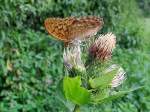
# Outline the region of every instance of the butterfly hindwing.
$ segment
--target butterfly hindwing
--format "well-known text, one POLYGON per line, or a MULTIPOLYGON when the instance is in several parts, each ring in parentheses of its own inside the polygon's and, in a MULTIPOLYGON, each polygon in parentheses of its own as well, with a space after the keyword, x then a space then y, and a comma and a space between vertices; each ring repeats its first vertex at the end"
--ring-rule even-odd
POLYGON ((71 30, 71 34, 70 37, 74 38, 85 39, 83 38, 91 36, 93 35, 101 28, 103 24, 103 20, 101 18, 95 17, 84 17, 79 19, 75 22, 74 23, 72 26, 69 27, 73 30, 71 30))

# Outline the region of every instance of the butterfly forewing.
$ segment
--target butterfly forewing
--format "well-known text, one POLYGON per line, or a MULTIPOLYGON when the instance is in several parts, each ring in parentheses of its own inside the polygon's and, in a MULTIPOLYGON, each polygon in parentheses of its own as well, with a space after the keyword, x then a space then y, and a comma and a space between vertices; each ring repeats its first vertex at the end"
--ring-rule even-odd
POLYGON ((46 29, 49 33, 50 34, 56 38, 57 38, 64 41, 68 41, 68 33, 67 29, 68 31, 68 26, 67 25, 64 21, 63 19, 59 18, 49 18, 45 20, 45 27, 46 29))
POLYGON ((102 26, 103 24, 103 20, 101 18, 95 17, 86 17, 80 18, 71 17, 67 18, 63 18, 65 19, 59 18, 49 18, 45 20, 45 26, 48 32, 53 36, 65 42, 69 42, 72 41, 76 39, 83 39, 89 36, 91 36, 95 34, 102 26))

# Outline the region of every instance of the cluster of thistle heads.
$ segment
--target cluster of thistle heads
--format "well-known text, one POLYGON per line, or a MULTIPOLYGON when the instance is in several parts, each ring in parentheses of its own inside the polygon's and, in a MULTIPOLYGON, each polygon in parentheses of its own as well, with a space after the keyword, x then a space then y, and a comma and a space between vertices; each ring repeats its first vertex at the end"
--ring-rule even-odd
POLYGON ((96 17, 83 17, 79 18, 73 17, 66 18, 49 18, 45 20, 45 27, 49 34, 53 35, 56 38, 64 42, 66 46, 64 50, 63 56, 64 64, 66 68, 65 77, 64 75, 63 80, 60 80, 58 84, 58 97, 63 104, 70 110, 74 112, 77 111, 76 106, 79 107, 80 105, 91 104, 97 104, 106 102, 111 101, 124 95, 137 89, 135 89, 124 91, 119 91, 112 88, 115 88, 122 84, 125 79, 125 72, 121 66, 113 62, 112 57, 113 50, 115 49, 116 43, 116 36, 112 33, 108 33, 104 35, 101 35, 97 38, 91 38, 87 39, 87 37, 95 35, 97 31, 101 29, 104 23, 102 18, 96 17), (72 105, 73 103, 73 108, 71 107, 68 105, 72 105), (85 42, 80 40, 85 39, 85 42))
POLYGON ((113 49, 114 51, 116 44, 116 36, 112 33, 108 33, 104 35, 100 35, 97 39, 91 40, 86 41, 88 44, 76 43, 67 46, 69 47, 65 48, 63 56, 64 62, 64 64, 68 71, 68 75, 71 76, 76 76, 80 74, 81 73, 75 71, 78 71, 86 73, 86 77, 90 78, 91 77, 96 77, 102 73, 104 73, 111 72, 115 70, 117 71, 112 80, 110 84, 112 88, 119 86, 125 79, 125 72, 122 67, 121 67, 117 64, 115 64, 111 61, 113 49))

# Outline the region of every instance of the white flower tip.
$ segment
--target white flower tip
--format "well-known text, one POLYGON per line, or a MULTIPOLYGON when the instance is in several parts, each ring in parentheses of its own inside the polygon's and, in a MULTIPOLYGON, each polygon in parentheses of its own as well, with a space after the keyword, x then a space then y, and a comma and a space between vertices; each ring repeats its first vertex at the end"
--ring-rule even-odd
POLYGON ((81 59, 81 53, 80 46, 72 46, 74 47, 69 47, 65 49, 63 54, 64 64, 67 68, 72 69, 72 67, 79 68, 85 67, 84 66, 81 59))
POLYGON ((111 65, 108 69, 106 69, 105 73, 112 72, 110 71, 117 70, 117 72, 110 85, 112 86, 110 87, 116 87, 122 84, 125 79, 126 79, 125 74, 126 73, 123 68, 115 64, 111 65))
POLYGON ((112 87, 116 87, 122 84, 125 79, 126 79, 125 74, 126 73, 123 69, 123 68, 120 67, 117 72, 115 76, 112 81, 111 85, 112 87))

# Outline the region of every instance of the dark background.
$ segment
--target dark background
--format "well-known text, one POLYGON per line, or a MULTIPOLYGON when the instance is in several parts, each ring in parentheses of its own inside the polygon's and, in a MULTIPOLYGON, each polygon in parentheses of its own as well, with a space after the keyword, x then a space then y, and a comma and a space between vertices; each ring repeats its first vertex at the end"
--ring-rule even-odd
POLYGON ((117 47, 113 55, 113 59, 123 67, 127 73, 127 79, 123 86, 124 89, 141 86, 144 86, 144 89, 131 93, 124 97, 112 102, 106 104, 88 107, 87 108, 86 112, 149 112, 150 110, 150 75, 150 39, 148 38, 150 35, 150 0, 0 0, 0 112, 65 112, 65 108, 55 96, 56 86, 60 78, 64 75, 63 68, 63 60, 62 58, 63 46, 62 42, 50 37, 44 29, 44 20, 49 17, 59 17, 78 16, 76 17, 91 15, 103 17, 105 23, 104 28, 98 33, 106 33, 110 31, 114 33, 117 37, 117 47))

